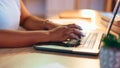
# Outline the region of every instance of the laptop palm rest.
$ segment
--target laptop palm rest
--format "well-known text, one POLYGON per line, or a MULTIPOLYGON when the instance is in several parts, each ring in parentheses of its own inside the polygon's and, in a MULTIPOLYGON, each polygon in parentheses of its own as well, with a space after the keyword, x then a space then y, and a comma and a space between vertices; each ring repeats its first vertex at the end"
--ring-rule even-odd
POLYGON ((94 50, 84 48, 80 48, 70 47, 66 47, 53 45, 36 45, 33 47, 37 50, 44 51, 53 52, 64 53, 73 54, 82 55, 86 55, 97 56, 99 54, 99 50, 95 49, 97 50, 93 49, 94 50))

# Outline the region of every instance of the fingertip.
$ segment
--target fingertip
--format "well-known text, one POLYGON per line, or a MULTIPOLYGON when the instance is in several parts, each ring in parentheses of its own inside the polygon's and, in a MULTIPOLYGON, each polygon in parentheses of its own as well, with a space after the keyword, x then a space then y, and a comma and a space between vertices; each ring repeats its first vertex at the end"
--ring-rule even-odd
POLYGON ((79 26, 80 30, 83 30, 82 27, 79 26))
POLYGON ((83 34, 80 36, 85 37, 85 35, 83 34))
POLYGON ((77 29, 83 30, 81 26, 77 25, 76 26, 77 29))

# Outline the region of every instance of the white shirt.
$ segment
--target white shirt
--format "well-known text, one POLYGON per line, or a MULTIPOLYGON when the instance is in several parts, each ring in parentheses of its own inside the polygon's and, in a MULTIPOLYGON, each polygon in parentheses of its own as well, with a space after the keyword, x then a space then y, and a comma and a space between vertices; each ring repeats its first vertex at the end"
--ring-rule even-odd
POLYGON ((19 26, 20 18, 20 0, 0 0, 0 29, 5 30, 17 30, 19 26))

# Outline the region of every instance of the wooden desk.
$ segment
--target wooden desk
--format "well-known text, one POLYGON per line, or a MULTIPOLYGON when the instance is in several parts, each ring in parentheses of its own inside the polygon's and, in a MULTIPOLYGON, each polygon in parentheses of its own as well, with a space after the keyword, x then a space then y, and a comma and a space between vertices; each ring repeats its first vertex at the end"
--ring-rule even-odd
MULTIPOLYGON (((101 24, 101 23, 100 19, 101 21, 101 16, 102 16, 100 12, 95 10, 84 9, 82 10, 76 10, 66 11, 59 14, 50 18, 51 19, 59 19, 57 20, 62 19, 62 20, 66 19, 71 20, 72 19, 76 20, 74 19, 79 20, 81 20, 86 21, 90 24, 94 25, 98 27, 95 31, 107 32, 106 31, 106 27, 102 25, 104 24, 101 24)), ((85 23, 84 21, 83 23, 85 23)), ((65 22, 64 24, 66 24, 65 22)), ((79 24, 79 23, 78 22, 78 24, 79 24)), ((89 28, 88 27, 88 29, 89 29, 89 28)))
POLYGON ((29 47, 25 48, 16 48, 8 49, 10 48, 6 49, 8 48, 2 49, 0 49, 0 68, 99 68, 99 61, 98 57, 90 57, 86 56, 72 55, 69 54, 69 55, 59 53, 55 53, 43 52, 34 50, 32 47, 29 47))
MULTIPOLYGON (((55 53, 47 52, 37 51, 35 50, 31 47, 28 47, 24 48, 1 48, 0 51, 0 68, 100 68, 100 64, 98 56, 91 57, 89 56, 72 55, 70 54, 55 53)), ((97 21, 96 19, 95 21, 97 21)))

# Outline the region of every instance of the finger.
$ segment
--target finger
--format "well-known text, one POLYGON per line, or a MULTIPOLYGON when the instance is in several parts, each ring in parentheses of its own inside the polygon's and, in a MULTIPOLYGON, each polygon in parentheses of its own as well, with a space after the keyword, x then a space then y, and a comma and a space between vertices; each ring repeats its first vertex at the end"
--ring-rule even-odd
POLYGON ((69 37, 71 36, 68 35, 64 36, 64 37, 63 41, 67 41, 67 40, 71 38, 69 37))
POLYGON ((64 34, 70 29, 66 26, 62 26, 58 27, 52 30, 49 31, 57 33, 63 33, 64 34))
POLYGON ((58 32, 59 30, 63 30, 67 31, 69 29, 68 26, 62 26, 58 27, 58 32))
POLYGON ((69 24, 68 27, 71 28, 75 28, 81 30, 83 29, 79 26, 75 24, 69 24))
POLYGON ((76 34, 72 33, 70 34, 69 35, 69 39, 74 39, 79 40, 79 38, 76 34))
POLYGON ((75 39, 79 40, 79 37, 75 34, 74 33, 69 31, 70 32, 67 32, 63 37, 65 42, 66 41, 69 39, 75 39))
POLYGON ((70 30, 66 33, 69 34, 73 33, 76 34, 80 39, 82 35, 83 36, 84 36, 82 32, 78 29, 77 29, 71 28, 73 29, 68 29, 70 30))
POLYGON ((84 36, 84 35, 81 31, 77 29, 73 29, 75 34, 79 36, 80 39, 82 35, 83 38, 84 36))

